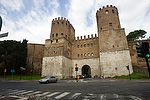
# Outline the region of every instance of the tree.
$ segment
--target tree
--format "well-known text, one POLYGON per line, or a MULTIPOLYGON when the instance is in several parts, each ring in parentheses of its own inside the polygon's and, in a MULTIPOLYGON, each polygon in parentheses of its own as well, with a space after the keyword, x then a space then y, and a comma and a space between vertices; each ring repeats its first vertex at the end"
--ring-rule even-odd
POLYGON ((20 41, 9 40, 5 41, 0 41, 0 63, 5 63, 4 66, 5 64, 5 68, 9 69, 7 70, 14 69, 19 72, 20 68, 21 67, 22 67, 26 66, 27 50, 27 40, 23 40, 22 43, 20 41))
POLYGON ((141 39, 144 38, 145 38, 147 32, 144 30, 136 30, 132 32, 130 32, 127 36, 127 41, 133 41, 137 40, 141 38, 141 39))

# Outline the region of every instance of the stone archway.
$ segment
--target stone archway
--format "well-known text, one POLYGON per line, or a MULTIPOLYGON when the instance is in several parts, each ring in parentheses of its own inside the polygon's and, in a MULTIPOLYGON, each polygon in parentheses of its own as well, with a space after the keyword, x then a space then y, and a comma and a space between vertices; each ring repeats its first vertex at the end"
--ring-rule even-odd
POLYGON ((82 75, 89 78, 90 76, 91 78, 91 70, 90 66, 86 65, 85 64, 82 68, 82 75))

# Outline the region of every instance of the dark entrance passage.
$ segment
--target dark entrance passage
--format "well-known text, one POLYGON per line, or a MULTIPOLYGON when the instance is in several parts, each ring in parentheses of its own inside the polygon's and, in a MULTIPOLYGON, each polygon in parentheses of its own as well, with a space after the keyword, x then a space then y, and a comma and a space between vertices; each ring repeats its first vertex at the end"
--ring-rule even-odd
POLYGON ((88 65, 84 65, 82 68, 82 74, 84 77, 91 78, 91 69, 88 65))

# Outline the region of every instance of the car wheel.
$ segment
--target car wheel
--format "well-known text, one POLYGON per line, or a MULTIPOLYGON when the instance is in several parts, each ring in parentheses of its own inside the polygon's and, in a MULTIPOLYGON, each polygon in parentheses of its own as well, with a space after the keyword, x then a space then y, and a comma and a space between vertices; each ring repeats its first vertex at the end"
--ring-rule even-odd
POLYGON ((55 80, 55 83, 57 83, 57 80, 55 80))
POLYGON ((46 82, 47 83, 49 83, 48 79, 46 82))

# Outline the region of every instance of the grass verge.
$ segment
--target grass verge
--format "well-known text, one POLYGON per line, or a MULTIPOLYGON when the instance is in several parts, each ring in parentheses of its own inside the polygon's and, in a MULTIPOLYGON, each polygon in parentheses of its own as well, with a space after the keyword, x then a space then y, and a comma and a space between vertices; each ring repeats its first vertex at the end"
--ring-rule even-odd
MULTIPOLYGON (((131 79, 145 79, 149 78, 149 73, 147 72, 135 72, 131 74, 131 79)), ((116 76, 113 78, 126 79, 130 79, 130 76, 128 75, 123 75, 121 76, 116 76)))
POLYGON ((21 80, 19 79, 24 80, 37 80, 42 78, 41 75, 31 75, 33 76, 29 75, 21 75, 23 76, 17 75, 9 75, 3 76, 5 75, 0 75, 0 78, 3 79, 17 79, 21 80))

